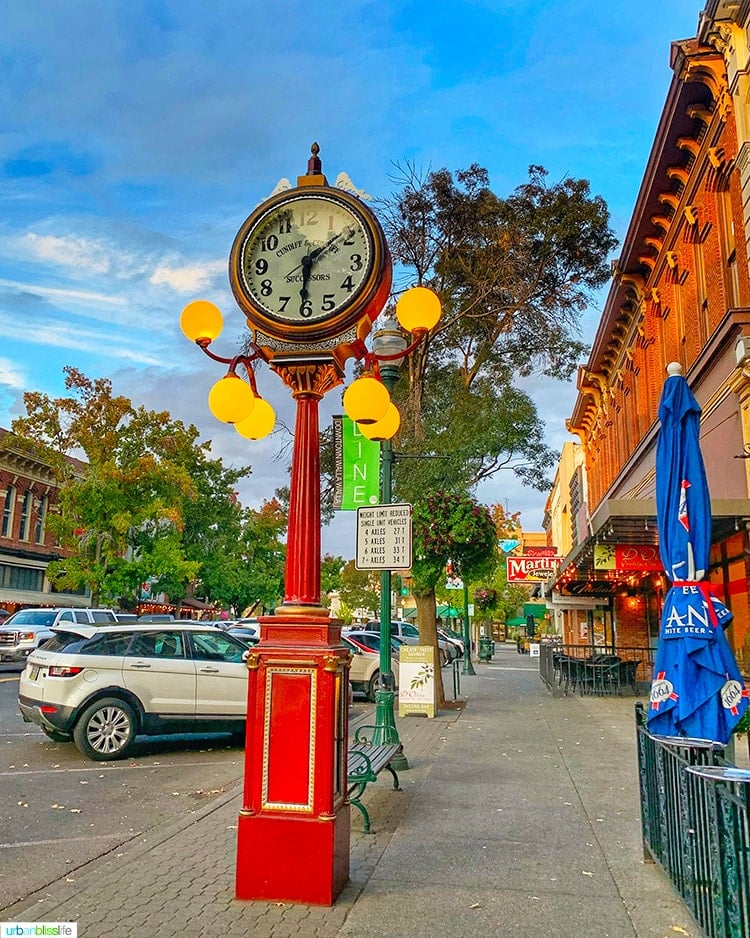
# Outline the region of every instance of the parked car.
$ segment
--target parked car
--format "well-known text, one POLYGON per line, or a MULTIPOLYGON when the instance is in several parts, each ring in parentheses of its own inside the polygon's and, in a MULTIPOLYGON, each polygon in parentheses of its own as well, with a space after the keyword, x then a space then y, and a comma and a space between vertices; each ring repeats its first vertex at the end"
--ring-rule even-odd
MULTIPOLYGON (((413 624, 400 620, 393 620, 391 624, 391 634, 409 644, 420 645, 420 637, 418 628, 413 624)), ((443 638, 438 637, 438 642, 442 666, 446 665, 457 656, 456 647, 443 638)), ((380 632, 380 620, 369 620, 366 625, 356 629, 350 629, 350 632, 359 631, 371 631, 380 632)))
MULTIPOLYGON (((362 646, 367 650, 373 651, 379 654, 381 645, 381 637, 380 632, 368 631, 350 631, 345 635, 349 640, 362 646)), ((399 650, 402 645, 407 644, 404 640, 395 636, 391 636, 391 651, 392 655, 399 656, 399 650)))
MULTIPOLYGON (((349 649, 352 655, 350 670, 350 682, 354 691, 364 693, 369 700, 374 702, 380 679, 380 654, 356 642, 356 635, 350 637, 342 636, 342 641, 349 649)), ((395 685, 398 688, 398 657, 392 657, 392 663, 395 685)))
POLYGON ((217 628, 228 630, 236 625, 238 621, 229 619, 200 619, 199 622, 204 625, 210 625, 217 628))
POLYGON ((151 735, 215 731, 244 732, 247 703, 247 645, 225 631, 188 620, 161 624, 137 623, 68 624, 55 627, 52 639, 30 654, 20 679, 18 705, 24 721, 36 724, 54 741, 72 741, 88 757, 99 762, 124 757, 139 734, 151 735))
POLYGON ((114 611, 110 609, 71 608, 63 607, 51 607, 49 608, 29 608, 20 610, 11 616, 0 625, 0 661, 23 661, 33 650, 52 638, 54 626, 77 623, 89 624, 98 623, 113 623, 117 621, 114 611))
POLYGON ((454 657, 462 657, 465 649, 465 643, 463 638, 456 633, 443 627, 438 627, 437 631, 439 636, 455 646, 457 653, 454 657))
POLYGON ((259 643, 260 638, 259 631, 251 626, 236 625, 232 624, 230 628, 226 629, 227 633, 235 637, 249 646, 253 646, 259 643))

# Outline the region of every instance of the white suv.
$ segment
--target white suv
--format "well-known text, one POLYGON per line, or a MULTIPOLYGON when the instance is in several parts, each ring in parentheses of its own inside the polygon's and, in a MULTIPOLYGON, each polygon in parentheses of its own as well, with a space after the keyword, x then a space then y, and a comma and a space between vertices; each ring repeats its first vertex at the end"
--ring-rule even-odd
POLYGON ((24 721, 37 724, 54 741, 72 741, 89 758, 100 761, 125 757, 137 735, 216 731, 244 734, 247 703, 247 646, 221 629, 185 621, 170 623, 71 624, 55 627, 53 638, 30 654, 20 680, 18 705, 24 721))
POLYGON ((68 608, 57 607, 53 608, 29 608, 18 611, 0 625, 0 661, 21 661, 30 654, 33 650, 53 636, 52 627, 69 623, 94 623, 117 622, 115 612, 110 609, 68 608))

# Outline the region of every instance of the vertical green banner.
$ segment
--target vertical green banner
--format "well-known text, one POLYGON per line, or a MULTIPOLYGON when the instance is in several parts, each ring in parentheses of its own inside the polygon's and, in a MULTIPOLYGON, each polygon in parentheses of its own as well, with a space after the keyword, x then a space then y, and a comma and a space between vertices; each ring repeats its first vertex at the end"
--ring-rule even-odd
POLYGON ((341 510, 354 510, 360 507, 379 504, 380 443, 369 440, 361 434, 356 423, 346 416, 333 416, 333 426, 335 453, 335 479, 334 508, 341 510))

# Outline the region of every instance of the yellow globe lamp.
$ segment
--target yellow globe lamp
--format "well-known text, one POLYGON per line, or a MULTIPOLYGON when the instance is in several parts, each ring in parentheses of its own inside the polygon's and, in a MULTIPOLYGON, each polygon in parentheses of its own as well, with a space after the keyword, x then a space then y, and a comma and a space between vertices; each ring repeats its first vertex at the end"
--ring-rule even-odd
POLYGON ((261 439, 269 435, 275 426, 276 416, 273 407, 264 399, 257 397, 250 415, 243 420, 236 422, 234 426, 238 434, 248 439, 255 440, 261 439))
POLYGON ((180 318, 180 326, 183 332, 190 341, 209 343, 219 336, 223 327, 223 317, 221 311, 211 302, 204 300, 195 300, 183 308, 180 318))
POLYGON ((390 404, 390 395, 384 384, 372 375, 365 375, 354 380, 346 390, 343 396, 343 404, 346 414, 354 421, 361 425, 372 424, 384 417, 390 404))
POLYGON ((413 287, 401 295, 396 306, 396 314, 399 324, 410 333, 428 331, 434 327, 440 319, 441 311, 441 303, 436 293, 427 287, 413 287))
POLYGON ((371 424, 359 424, 359 429, 363 436, 372 441, 382 441, 389 440, 397 433, 401 423, 400 413, 397 407, 391 402, 384 417, 380 420, 371 424))
POLYGON ((214 416, 219 420, 226 423, 234 424, 247 418, 250 414, 254 407, 256 399, 249 384, 234 374, 229 374, 221 378, 210 390, 208 400, 209 408, 214 416))

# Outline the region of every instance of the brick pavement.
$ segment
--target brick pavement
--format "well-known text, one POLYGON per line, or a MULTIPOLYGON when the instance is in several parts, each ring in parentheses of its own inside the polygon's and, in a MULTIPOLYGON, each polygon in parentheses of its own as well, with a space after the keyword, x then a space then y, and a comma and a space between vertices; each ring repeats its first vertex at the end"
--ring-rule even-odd
POLYGON ((599 938, 669 938, 699 935, 660 870, 642 862, 631 699, 550 698, 530 660, 500 647, 494 662, 476 665, 476 677, 461 677, 466 709, 442 711, 433 721, 417 716, 396 721, 411 768, 399 775, 404 792, 393 792, 387 772, 365 795, 374 830, 365 836, 360 815, 352 811, 351 881, 332 908, 261 902, 239 902, 233 898, 236 825, 240 802, 238 787, 185 819, 164 825, 0 914, 1 921, 77 921, 80 938, 129 938, 142 932, 154 938, 250 935, 254 938, 382 938, 462 936, 595 936, 599 938))

